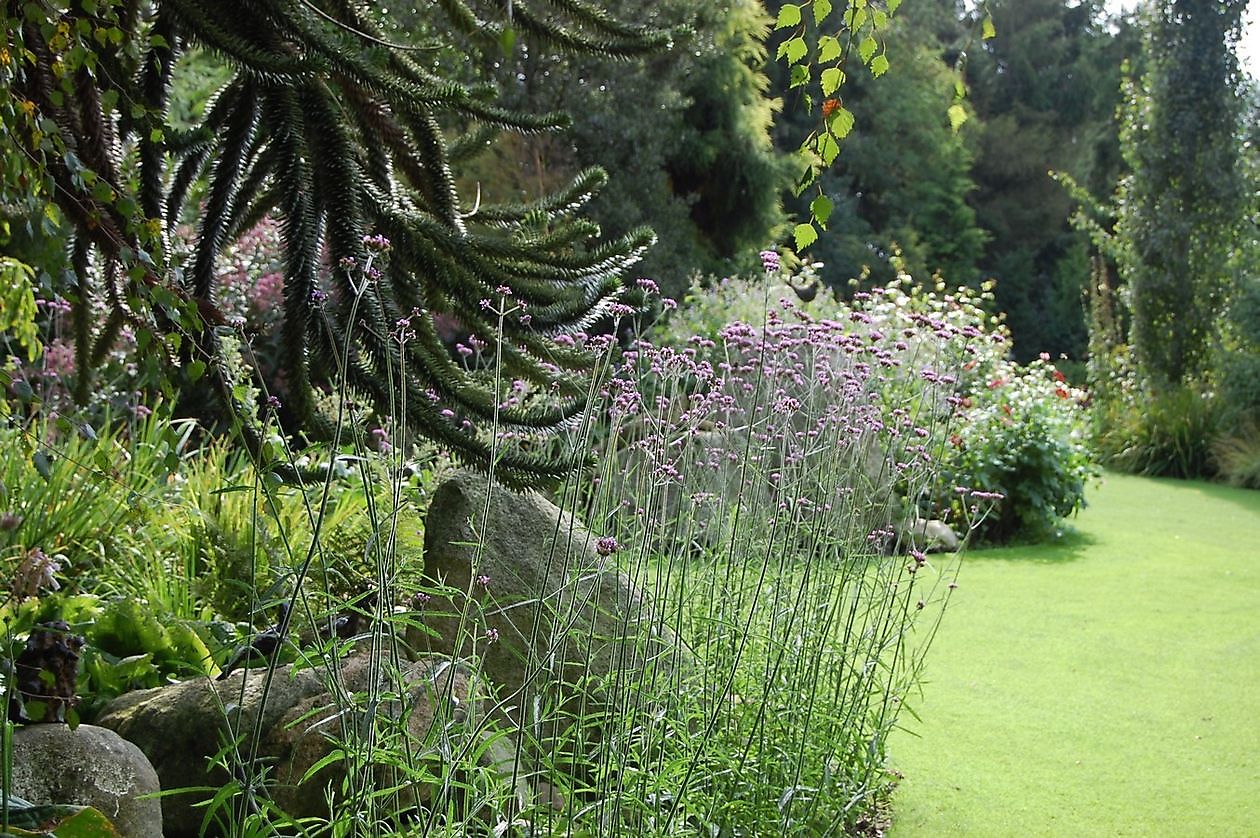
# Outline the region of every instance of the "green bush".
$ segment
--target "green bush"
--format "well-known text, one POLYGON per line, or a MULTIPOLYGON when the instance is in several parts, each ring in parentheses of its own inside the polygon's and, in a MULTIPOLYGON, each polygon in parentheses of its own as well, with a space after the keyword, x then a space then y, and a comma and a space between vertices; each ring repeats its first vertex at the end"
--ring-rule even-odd
POLYGON ((1221 478, 1232 485, 1247 488, 1260 489, 1260 427, 1253 423, 1244 426, 1235 432, 1219 435, 1212 445, 1212 454, 1213 462, 1221 478))
MULTIPOLYGON (((1005 360, 992 364, 969 390, 960 407, 962 417, 957 434, 951 436, 946 470, 958 486, 1002 495, 995 507, 977 522, 977 533, 986 540, 1003 542, 1016 538, 1036 540, 1052 535, 1060 519, 1073 514, 1083 507, 1085 486, 1095 471, 1087 444, 1087 429, 1082 405, 1086 395, 1068 384, 1065 375, 1043 358, 1024 366, 1005 360)), ((971 502, 968 496, 960 494, 955 507, 971 502)))
POLYGON ((1107 465, 1129 473, 1182 478, 1210 477, 1215 472, 1211 446, 1220 428, 1220 404, 1211 392, 1196 384, 1184 384, 1157 391, 1142 391, 1136 385, 1120 390, 1118 395, 1101 401, 1095 407, 1096 443, 1102 460, 1107 465))

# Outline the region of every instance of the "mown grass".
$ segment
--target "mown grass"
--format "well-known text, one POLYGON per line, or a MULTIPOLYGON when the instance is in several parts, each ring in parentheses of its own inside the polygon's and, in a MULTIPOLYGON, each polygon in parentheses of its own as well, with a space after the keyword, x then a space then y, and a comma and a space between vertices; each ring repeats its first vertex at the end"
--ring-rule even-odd
POLYGON ((894 835, 1255 835, 1260 801, 1260 493, 1192 482, 1107 475, 1070 533, 1056 544, 971 552, 965 557, 957 589, 928 661, 923 693, 914 706, 923 721, 902 717, 906 730, 895 733, 888 748, 905 779, 895 796, 894 835))

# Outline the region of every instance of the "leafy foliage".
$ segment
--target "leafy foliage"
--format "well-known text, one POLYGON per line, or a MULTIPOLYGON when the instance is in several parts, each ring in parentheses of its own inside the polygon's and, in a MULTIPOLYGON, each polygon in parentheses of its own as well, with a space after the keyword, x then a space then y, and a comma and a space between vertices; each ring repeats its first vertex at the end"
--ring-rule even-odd
POLYGON ((1244 210, 1243 180, 1238 177, 1239 73, 1235 51, 1244 3, 1239 0, 1200 2, 1166 0, 1152 5, 1145 55, 1146 74, 1132 85, 1121 144, 1132 173, 1121 185, 1117 201, 1116 246, 1121 278, 1130 287, 1131 339, 1138 375, 1153 387, 1177 386, 1202 377, 1209 370, 1217 320, 1226 307, 1230 286, 1230 258, 1244 210))
POLYGON ((1214 472, 1213 441, 1220 429, 1221 406, 1213 393, 1193 384, 1169 386, 1155 392, 1143 392, 1134 382, 1120 393, 1100 402, 1096 408, 1096 445, 1103 462, 1130 473, 1187 478, 1210 476, 1214 472))
MULTIPOLYGON (((1088 442, 1088 428, 1083 407, 1087 394, 1069 385, 1064 374, 1044 359, 1036 359, 1027 366, 990 356, 972 372, 979 373, 963 402, 964 414, 957 433, 951 440, 952 449, 946 470, 958 485, 1002 495, 991 512, 978 524, 978 537, 994 542, 1047 540, 1054 537, 1063 519, 1076 514, 1085 504, 1085 487, 1096 471, 1088 442)), ((965 496, 958 499, 957 506, 970 502, 965 496)))
POLYGON ((1070 3, 1065 0, 992 0, 987 4, 1000 36, 984 42, 983 49, 969 53, 968 102, 974 109, 977 165, 972 169, 977 188, 971 197, 979 224, 990 234, 979 265, 986 275, 997 279, 996 304, 1006 313, 1017 359, 1026 363, 1042 352, 1082 360, 1088 348, 1083 300, 1088 271, 1088 236, 1070 226, 1072 198, 1053 181, 1048 172, 1066 172, 1097 195, 1111 191, 1122 166, 1114 114, 1120 101, 1120 64, 1137 56, 1139 45, 1135 28, 1125 20, 1105 20, 1100 3, 1070 3))
MULTIPOLYGON (((901 8, 880 34, 886 53, 895 57, 895 69, 878 77, 860 71, 844 77, 843 101, 848 110, 861 115, 853 124, 833 165, 818 172, 817 188, 805 189, 787 205, 801 220, 824 210, 826 234, 810 245, 811 259, 821 262, 823 279, 838 289, 850 278, 862 277, 879 286, 896 276, 895 259, 918 277, 940 270, 950 281, 978 284, 977 263, 985 238, 967 198, 975 187, 972 173, 976 133, 965 123, 956 126, 954 115, 970 116, 969 107, 958 98, 965 87, 959 45, 964 33, 956 10, 940 4, 920 2, 901 8)), ((774 87, 786 101, 783 116, 775 122, 776 142, 781 148, 797 148, 817 128, 808 87, 794 84, 792 74, 778 67, 774 87)))
MULTIPOLYGON (((768 21, 759 4, 747 0, 647 2, 643 0, 616 0, 605 5, 615 14, 659 26, 682 23, 669 50, 622 59, 572 53, 534 44, 516 45, 493 68, 471 66, 462 52, 442 53, 441 66, 470 80, 492 79, 519 108, 532 111, 562 110, 573 118, 572 127, 562 135, 538 133, 508 137, 476 158, 452 161, 452 167, 467 193, 477 189, 488 200, 524 200, 560 186, 585 167, 597 164, 609 171, 609 182, 589 203, 589 214, 607 235, 620 235, 648 223, 659 237, 636 270, 655 279, 668 296, 681 293, 691 271, 727 271, 765 245, 783 222, 780 197, 789 184, 791 163, 769 143, 768 130, 777 102, 766 95, 764 36, 768 21)), ((390 9, 401 38, 431 26, 423 13, 390 9)))

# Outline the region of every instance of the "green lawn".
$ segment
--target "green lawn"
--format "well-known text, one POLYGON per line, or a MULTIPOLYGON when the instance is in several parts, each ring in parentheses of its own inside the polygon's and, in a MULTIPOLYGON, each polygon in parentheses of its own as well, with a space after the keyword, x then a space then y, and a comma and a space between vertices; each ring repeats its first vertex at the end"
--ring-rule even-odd
POLYGON ((906 775, 894 801, 894 838, 923 835, 1033 836, 1037 835, 1260 836, 1260 493, 1198 483, 1108 475, 1074 525, 1076 532, 1057 545, 978 551, 965 557, 955 597, 928 660, 924 689, 914 706, 922 722, 907 717, 889 745, 895 767, 906 775))

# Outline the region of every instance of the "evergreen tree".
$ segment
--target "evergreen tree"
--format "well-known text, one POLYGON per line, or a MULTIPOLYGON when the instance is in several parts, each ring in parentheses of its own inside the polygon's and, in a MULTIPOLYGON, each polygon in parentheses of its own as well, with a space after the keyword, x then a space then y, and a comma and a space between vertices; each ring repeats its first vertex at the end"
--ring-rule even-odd
MULTIPOLYGON (((517 47, 492 73, 484 71, 520 109, 535 111, 562 110, 572 116, 573 126, 562 134, 529 134, 498 145, 491 154, 454 167, 462 182, 480 184, 484 195, 522 200, 559 184, 596 162, 610 171, 609 183, 592 200, 587 211, 608 235, 621 235, 645 224, 656 230, 659 239, 636 270, 654 278, 669 297, 682 294, 692 272, 718 273, 751 266, 784 219, 780 198, 790 182, 791 166, 769 141, 769 130, 776 102, 767 95, 764 40, 769 21, 759 4, 750 0, 666 0, 620 0, 606 5, 620 17, 687 29, 669 50, 622 60, 526 45, 517 47)), ((451 71, 467 65, 460 56, 452 56, 451 71)))
POLYGON ((1132 174, 1120 185, 1116 231, 1121 279, 1127 284, 1132 317, 1130 339, 1140 375, 1154 388, 1197 381, 1208 371, 1218 328, 1232 286, 1230 271, 1236 237, 1245 211, 1245 186, 1239 160, 1240 76, 1235 52, 1245 0, 1160 0, 1149 8, 1145 49, 1146 73, 1133 85, 1122 134, 1122 146, 1132 174))
POLYGON ((999 33, 972 56, 968 70, 969 98, 977 112, 978 160, 974 175, 978 187, 972 198, 980 225, 991 235, 980 263, 984 273, 997 279, 997 305, 1006 313, 1019 360, 1028 361, 1042 351, 1082 358, 1087 344, 1082 297, 1088 274, 1088 236, 1071 228, 1072 196, 1052 180, 1050 172, 1065 172, 1098 195, 1111 191, 1120 173, 1118 132, 1113 115, 1119 102, 1120 64, 1136 50, 1131 28, 1122 24, 1115 35, 1105 26, 1100 2, 1073 3, 1068 0, 990 0, 986 7, 999 33))
MULTIPOLYGON (((399 46, 359 6, 334 0, 265 0, 258 2, 167 0, 146 4, 99 1, 51 11, 38 4, 6 8, 3 118, 7 159, 15 151, 75 232, 71 258, 81 371, 86 372, 130 322, 191 379, 206 374, 226 404, 238 399, 217 316, 214 263, 223 248, 261 216, 272 212, 282 220, 285 260, 282 376, 287 383, 283 415, 291 428, 330 438, 334 419, 319 408, 318 392, 336 387, 341 366, 350 392, 387 412, 398 386, 404 387, 410 428, 513 483, 529 483, 564 473, 572 459, 539 445, 583 410, 590 355, 560 337, 618 313, 621 273, 641 256, 653 236, 640 228, 602 246, 586 246, 597 228, 575 214, 605 179, 599 170, 583 170, 565 188, 529 203, 480 205, 457 190, 450 163, 480 148, 499 131, 534 132, 561 127, 564 118, 509 110, 494 102, 493 91, 444 78, 424 62, 426 50, 399 46), (190 131, 172 126, 170 89, 182 52, 192 44, 213 52, 231 69, 231 77, 190 131), (497 376, 456 362, 438 332, 452 322, 499 364, 497 376), (515 377, 543 394, 527 408, 506 406, 495 382, 515 377), (169 248, 172 228, 187 218, 196 218, 195 246, 182 265, 169 248), (482 428, 493 424, 525 441, 497 451, 482 428), (205 178, 205 202, 193 206, 191 186, 205 178)), ((627 57, 659 48, 669 35, 623 25, 583 0, 555 0, 547 4, 443 1, 431 7, 431 28, 495 53, 519 34, 550 49, 627 57)), ((260 456, 263 449, 247 421, 246 440, 260 456)), ((6 180, 6 191, 31 186, 6 180)))

